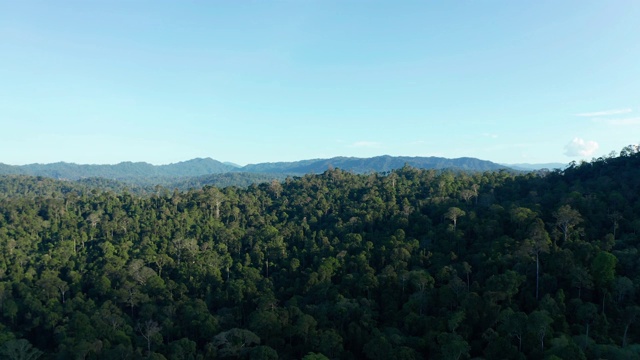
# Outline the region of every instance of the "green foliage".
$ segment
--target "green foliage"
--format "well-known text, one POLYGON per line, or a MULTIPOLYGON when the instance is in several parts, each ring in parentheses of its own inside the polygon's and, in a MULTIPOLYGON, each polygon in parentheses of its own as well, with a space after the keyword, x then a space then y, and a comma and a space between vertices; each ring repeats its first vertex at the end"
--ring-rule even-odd
POLYGON ((39 359, 43 352, 33 347, 27 340, 23 339, 17 340, 10 340, 6 342, 0 346, 0 355, 3 359, 14 360, 34 360, 39 359))
POLYGON ((638 262, 640 223, 640 154, 627 151, 623 157, 599 159, 555 172, 519 175, 507 172, 467 173, 416 169, 407 166, 389 173, 360 175, 338 169, 249 186, 218 188, 210 185, 170 191, 161 186, 139 190, 121 188, 109 181, 94 179, 83 183, 13 175, 0 178, 0 345, 1 358, 42 355, 46 358, 119 359, 123 358, 194 359, 216 358, 241 359, 339 358, 458 359, 483 357, 489 359, 563 358, 567 359, 638 358, 640 337, 638 290, 640 283, 640 266, 638 262))
POLYGON ((276 351, 272 348, 268 346, 258 346, 252 349, 250 353, 250 359, 253 360, 276 360, 278 359, 278 355, 276 351))
POLYGON ((329 358, 320 353, 318 353, 310 352, 301 359, 304 360, 329 360, 329 358))
POLYGON ((593 260, 591 268, 591 272, 593 275, 596 285, 603 287, 608 285, 614 280, 615 274, 615 267, 617 263, 617 258, 613 254, 603 251, 602 251, 597 254, 593 260))

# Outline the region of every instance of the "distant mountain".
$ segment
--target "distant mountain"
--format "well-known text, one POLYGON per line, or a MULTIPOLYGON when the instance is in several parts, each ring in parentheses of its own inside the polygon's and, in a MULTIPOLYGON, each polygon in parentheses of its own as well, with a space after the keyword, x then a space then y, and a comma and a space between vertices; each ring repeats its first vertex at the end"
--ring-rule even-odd
MULTIPOLYGON (((319 159, 285 162, 253 164, 240 167, 234 164, 226 164, 210 158, 198 158, 187 161, 164 165, 154 165, 144 162, 124 162, 113 165, 83 165, 61 162, 49 164, 33 164, 18 166, 0 164, 0 175, 19 175, 42 176, 56 179, 75 180, 86 180, 87 184, 100 183, 99 179, 115 180, 144 187, 158 184, 182 189, 210 184, 247 186, 248 184, 269 181, 275 179, 281 180, 290 175, 302 175, 312 173, 321 173, 331 168, 337 168, 356 173, 385 172, 400 168, 406 165, 422 169, 450 169, 468 171, 496 171, 507 167, 495 163, 474 158, 463 158, 451 159, 436 157, 395 157, 386 155, 370 158, 338 157, 327 159, 319 159)), ((119 184, 112 184, 108 187, 119 188, 119 184)))
POLYGON ((237 168, 241 168, 242 166, 232 162, 223 162, 223 164, 231 166, 237 168))
POLYGON ((520 163, 516 164, 502 164, 515 170, 530 171, 534 170, 547 169, 551 170, 556 169, 565 169, 568 165, 565 163, 542 163, 538 164, 524 163, 520 163))
POLYGON ((237 167, 231 165, 225 164, 219 161, 208 158, 197 158, 179 163, 158 166, 159 170, 163 173, 158 176, 196 176, 214 174, 225 173, 233 170, 237 167))
POLYGON ((1 163, 0 164, 0 174, 3 175, 17 175, 24 174, 20 166, 14 166, 1 163))
POLYGON ((244 166, 241 170, 245 172, 262 173, 283 173, 296 174, 321 173, 332 167, 357 173, 376 172, 384 172, 403 167, 405 164, 416 168, 427 169, 452 169, 468 171, 494 171, 507 168, 506 166, 497 164, 492 162, 468 157, 452 159, 437 157, 396 157, 386 155, 370 158, 338 157, 328 159, 324 159, 306 160, 294 162, 285 162, 252 164, 244 166))
POLYGON ((124 162, 113 165, 83 165, 61 162, 49 164, 31 164, 19 166, 0 164, 0 174, 13 174, 51 177, 52 178, 73 180, 97 177, 110 179, 127 180, 160 177, 188 177, 224 173, 236 170, 234 167, 209 158, 197 158, 192 160, 165 165, 154 165, 144 162, 124 162))

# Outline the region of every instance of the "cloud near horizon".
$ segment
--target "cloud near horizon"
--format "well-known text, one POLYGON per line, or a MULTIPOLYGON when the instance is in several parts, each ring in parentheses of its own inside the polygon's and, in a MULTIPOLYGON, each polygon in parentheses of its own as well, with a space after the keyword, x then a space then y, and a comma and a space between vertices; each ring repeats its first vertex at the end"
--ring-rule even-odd
POLYGON ((582 117, 591 117, 606 116, 624 114, 630 113, 632 112, 632 108, 628 108, 624 109, 617 109, 604 111, 596 112, 592 112, 575 114, 575 116, 582 117))
POLYGON ((586 141, 583 139, 576 137, 570 143, 565 146, 565 155, 571 157, 583 156, 583 157, 592 155, 596 151, 599 149, 599 144, 595 141, 586 141))

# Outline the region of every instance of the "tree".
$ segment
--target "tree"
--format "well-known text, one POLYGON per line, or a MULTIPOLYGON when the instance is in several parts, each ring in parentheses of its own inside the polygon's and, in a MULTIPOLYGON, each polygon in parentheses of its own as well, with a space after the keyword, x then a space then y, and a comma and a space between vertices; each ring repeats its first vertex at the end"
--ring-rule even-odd
POLYGON ((393 353, 393 348, 385 336, 381 334, 377 334, 379 335, 374 337, 363 346, 363 351, 368 359, 375 360, 382 360, 391 358, 393 353))
POLYGON ((549 235, 545 229, 543 221, 538 218, 531 224, 529 231, 529 237, 524 242, 522 246, 522 251, 526 254, 535 257, 536 265, 536 299, 539 299, 539 283, 540 263, 539 259, 541 253, 548 253, 551 242, 549 235))
POLYGON ((460 192, 460 194, 461 198, 466 202, 468 203, 471 198, 475 196, 476 196, 476 192, 472 190, 468 189, 465 189, 460 192))
POLYGON ((472 184, 471 188, 473 192, 474 198, 475 196, 475 202, 477 206, 478 200, 480 185, 476 183, 475 183, 473 184, 472 184))
POLYGON ((623 218, 622 214, 617 211, 611 212, 613 213, 608 214, 608 218, 612 221, 612 231, 613 239, 615 239, 617 230, 619 227, 619 223, 623 218))
POLYGON ((460 326, 465 319, 466 317, 466 313, 462 309, 451 314, 447 322, 448 330, 452 332, 452 333, 456 333, 456 329, 460 326))
POLYGON ((615 267, 617 263, 617 258, 611 253, 605 251, 601 251, 593 258, 591 269, 595 284, 599 287, 602 293, 602 310, 604 314, 604 310, 605 299, 607 292, 607 288, 614 279, 615 277, 615 267))
POLYGON ((336 330, 330 329, 332 330, 324 331, 317 336, 317 348, 324 354, 326 354, 332 358, 340 358, 343 351, 343 339, 336 330))
POLYGON ((256 310, 251 314, 249 318, 249 322, 248 327, 253 331, 259 336, 267 343, 268 339, 275 335, 279 334, 281 329, 281 325, 278 318, 278 314, 272 310, 256 310))
POLYGON ((556 219, 556 226, 560 229, 563 234, 564 244, 566 242, 574 227, 583 221, 580 213, 576 210, 572 209, 570 205, 562 205, 558 210, 553 213, 553 215, 556 219))
POLYGON ((37 283, 50 296, 54 293, 59 293, 61 301, 64 305, 66 299, 65 295, 69 289, 67 282, 61 280, 55 272, 51 271, 45 271, 40 279, 37 283))
POLYGON ((208 186, 204 188, 206 195, 208 204, 212 204, 214 208, 215 219, 220 219, 220 207, 224 199, 224 195, 220 191, 219 189, 213 186, 208 186))
POLYGON ((150 268, 144 265, 144 261, 140 259, 135 259, 129 263, 128 268, 128 272, 132 279, 136 281, 140 285, 145 285, 150 278, 156 275, 154 271, 150 268))
POLYGON ((173 252, 176 258, 177 264, 180 265, 182 258, 191 255, 196 252, 197 252, 198 248, 197 241, 194 239, 186 239, 181 237, 177 237, 172 242, 173 252))
POLYGON ((148 320, 143 323, 139 323, 137 329, 141 335, 146 341, 147 345, 147 353, 151 355, 151 344, 154 339, 160 332, 162 328, 158 323, 152 320, 148 320))
POLYGON ((283 189, 281 182, 275 179, 273 180, 272 180, 269 186, 269 189, 276 199, 278 199, 282 193, 283 189))
POLYGON ((615 255, 605 251, 601 251, 593 258, 591 266, 591 271, 596 285, 600 287, 605 287, 614 280, 615 276, 615 268, 618 261, 615 255))
POLYGON ((597 308, 595 304, 588 302, 590 303, 584 303, 580 305, 577 310, 577 319, 585 324, 585 335, 584 339, 583 348, 586 348, 588 343, 590 326, 596 318, 597 314, 597 308))
POLYGON ((468 355, 471 348, 470 347, 467 341, 464 340, 461 336, 457 334, 446 333, 442 333, 437 336, 437 340, 440 347, 440 351, 443 359, 452 360, 457 360, 468 355))
POLYGON ((572 269, 570 274, 571 278, 571 282, 572 286, 578 288, 578 299, 582 298, 581 297, 581 292, 582 288, 589 289, 593 289, 593 282, 592 278, 587 269, 581 266, 577 266, 572 269))
POLYGON ((215 336, 211 344, 217 349, 218 354, 222 357, 235 357, 237 358, 246 354, 251 351, 254 346, 260 344, 260 338, 255 334, 249 330, 237 328, 233 328, 215 336))
POLYGON ((471 290, 470 289, 470 275, 472 271, 472 267, 468 262, 464 261, 462 264, 463 272, 465 273, 466 277, 467 291, 471 290))
POLYGON ((412 285, 417 290, 417 294, 420 300, 420 314, 422 315, 425 306, 426 298, 426 293, 425 295, 427 289, 433 287, 434 281, 433 277, 425 270, 414 270, 409 273, 409 278, 412 285))
POLYGON ((176 360, 194 360, 196 355, 196 343, 188 338, 183 338, 178 340, 174 341, 169 344, 169 359, 176 360))
POLYGON ((544 351, 544 340, 547 334, 551 329, 550 325, 553 323, 553 320, 546 311, 542 310, 543 311, 534 311, 529 315, 528 320, 528 327, 531 333, 537 337, 540 342, 540 347, 541 351, 544 351))
POLYGON ((624 302, 626 297, 632 297, 635 292, 635 287, 632 280, 627 277, 623 276, 621 277, 616 277, 614 281, 613 288, 616 303, 620 305, 624 302))
POLYGON ((35 348, 25 339, 19 339, 17 340, 10 340, 4 343, 0 348, 0 355, 3 359, 14 360, 35 360, 39 358, 43 353, 43 352, 35 348))
POLYGON ((278 360, 278 354, 275 349, 268 346, 257 346, 251 350, 250 355, 250 360, 278 360))
POLYGON ((628 145, 623 148, 620 153, 620 157, 626 157, 634 155, 639 153, 640 149, 640 146, 631 144, 629 145, 628 145))
POLYGON ((633 323, 637 321, 638 316, 640 316, 640 307, 635 305, 633 306, 629 306, 625 308, 623 313, 624 325, 624 332, 622 342, 622 347, 627 347, 627 337, 629 328, 633 323))
POLYGON ((457 221, 459 217, 465 216, 466 214, 464 211, 457 207, 450 207, 444 216, 448 219, 452 221, 454 233, 455 233, 457 225, 457 221))
POLYGON ((524 335, 526 334, 528 318, 526 313, 522 312, 514 312, 512 309, 508 308, 500 314, 499 320, 500 322, 499 330, 509 335, 510 336, 515 337, 518 341, 518 351, 522 351, 522 340, 524 335))
POLYGON ((527 238, 531 229, 531 226, 537 218, 537 214, 532 210, 526 207, 514 207, 509 210, 509 218, 515 226, 513 230, 513 237, 519 240, 527 238))
POLYGON ((489 277, 486 282, 486 290, 484 294, 485 297, 492 302, 503 301, 511 302, 514 295, 518 293, 520 286, 525 279, 525 277, 512 270, 507 270, 502 274, 494 274, 489 277))
POLYGON ((307 314, 303 314, 299 316, 294 326, 295 330, 304 340, 304 344, 306 344, 311 334, 314 332, 317 325, 317 322, 313 316, 307 314))
POLYGON ((126 303, 129 305, 132 318, 134 311, 134 307, 138 305, 142 302, 145 302, 149 300, 149 297, 140 290, 140 286, 132 282, 126 281, 118 291, 118 294, 121 301, 126 303))

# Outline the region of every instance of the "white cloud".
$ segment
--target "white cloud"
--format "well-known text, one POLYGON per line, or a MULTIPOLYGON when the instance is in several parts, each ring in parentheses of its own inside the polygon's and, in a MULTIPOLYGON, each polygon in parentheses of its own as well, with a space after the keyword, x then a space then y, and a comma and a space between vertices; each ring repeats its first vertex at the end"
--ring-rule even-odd
POLYGON ((575 114, 575 116, 586 117, 591 117, 606 116, 624 114, 631 113, 633 109, 629 108, 625 108, 627 109, 618 109, 603 111, 598 112, 594 112, 575 114))
POLYGON ((595 141, 586 141, 583 139, 575 137, 570 143, 565 146, 565 155, 572 157, 582 156, 583 157, 590 156, 598 150, 599 144, 595 141))
POLYGON ((351 147, 358 148, 377 148, 381 146, 381 143, 377 142, 367 141, 359 141, 352 144, 351 143, 351 147))

